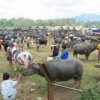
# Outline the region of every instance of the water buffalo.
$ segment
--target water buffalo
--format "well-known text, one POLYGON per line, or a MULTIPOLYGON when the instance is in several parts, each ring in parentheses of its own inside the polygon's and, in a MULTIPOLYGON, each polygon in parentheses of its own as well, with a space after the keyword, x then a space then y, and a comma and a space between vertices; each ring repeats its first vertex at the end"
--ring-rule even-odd
POLYGON ((20 51, 15 48, 17 47, 12 47, 14 48, 8 48, 7 52, 8 50, 8 55, 11 59, 11 60, 14 65, 15 69, 14 68, 15 72, 17 69, 17 64, 19 66, 23 65, 24 67, 22 68, 27 68, 31 63, 32 65, 33 59, 33 58, 32 54, 26 51, 20 51))
POLYGON ((85 55, 85 56, 88 61, 88 58, 91 52, 93 52, 97 47, 97 43, 83 42, 84 43, 79 43, 73 46, 73 56, 76 56, 77 58, 77 54, 85 55))
POLYGON ((74 79, 74 82, 79 82, 79 86, 80 84, 81 86, 80 82, 81 83, 83 71, 83 65, 81 61, 77 59, 69 59, 67 60, 61 60, 57 61, 53 60, 48 61, 43 64, 37 65, 39 64, 34 64, 34 63, 28 67, 29 68, 22 72, 22 75, 25 76, 31 75, 37 73, 35 74, 39 74, 39 75, 44 77, 44 73, 43 72, 42 67, 45 67, 47 70, 51 79, 53 82, 60 81, 66 81, 72 79, 74 79))
POLYGON ((61 37, 55 37, 54 39, 54 43, 59 44, 61 43, 62 39, 61 37))
POLYGON ((12 39, 4 39, 3 44, 3 45, 5 52, 7 52, 7 48, 12 41, 10 40, 12 39))
POLYGON ((68 49, 69 48, 72 48, 75 44, 83 42, 82 41, 80 37, 75 37, 74 35, 72 39, 72 37, 69 38, 67 37, 63 39, 62 40, 62 45, 66 45, 68 49))
POLYGON ((46 47, 47 43, 47 38, 45 37, 40 37, 36 39, 37 49, 38 52, 40 45, 45 45, 46 47))

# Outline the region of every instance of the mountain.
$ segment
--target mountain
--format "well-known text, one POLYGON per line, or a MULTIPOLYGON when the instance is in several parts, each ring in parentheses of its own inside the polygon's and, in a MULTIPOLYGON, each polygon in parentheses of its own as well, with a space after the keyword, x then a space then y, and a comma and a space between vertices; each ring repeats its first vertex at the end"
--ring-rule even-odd
POLYGON ((75 20, 76 18, 76 21, 81 22, 79 21, 84 22, 90 21, 91 22, 97 21, 100 21, 100 15, 92 14, 82 14, 82 15, 74 17, 75 20))

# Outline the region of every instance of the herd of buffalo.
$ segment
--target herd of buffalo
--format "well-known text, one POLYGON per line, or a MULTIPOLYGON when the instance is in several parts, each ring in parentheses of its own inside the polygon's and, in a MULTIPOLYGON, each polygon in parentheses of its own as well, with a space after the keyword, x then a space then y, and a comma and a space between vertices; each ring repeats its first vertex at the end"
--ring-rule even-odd
MULTIPOLYGON (((99 44, 99 39, 98 41, 97 37, 84 35, 79 31, 74 28, 72 29, 60 27, 59 29, 52 29, 52 30, 45 27, 42 28, 38 27, 34 28, 30 27, 28 29, 16 28, 16 29, 14 28, 10 30, 2 29, 0 31, 0 39, 3 41, 2 44, 4 47, 5 52, 7 52, 7 47, 13 42, 17 42, 18 38, 20 38, 20 41, 22 41, 26 42, 27 37, 31 37, 29 38, 35 43, 37 48, 37 52, 39 52, 39 49, 41 45, 45 45, 46 46, 49 40, 48 41, 48 37, 52 38, 53 40, 53 44, 55 44, 59 45, 59 48, 61 45, 65 45, 68 47, 66 48, 71 48, 73 52, 73 56, 77 57, 77 54, 84 55, 88 61, 90 53, 97 49, 97 45, 99 44)), ((58 81, 62 81, 72 79, 74 79, 74 81, 79 81, 79 83, 81 82, 83 70, 83 65, 81 61, 75 58, 73 59, 64 60, 60 60, 56 61, 56 60, 47 61, 42 64, 38 64, 32 63, 34 64, 29 65, 28 69, 25 69, 22 73, 23 76, 30 75, 35 73, 39 74, 39 75, 44 77, 44 74, 42 69, 40 68, 44 67, 46 68, 49 74, 51 79, 53 82, 58 81)))

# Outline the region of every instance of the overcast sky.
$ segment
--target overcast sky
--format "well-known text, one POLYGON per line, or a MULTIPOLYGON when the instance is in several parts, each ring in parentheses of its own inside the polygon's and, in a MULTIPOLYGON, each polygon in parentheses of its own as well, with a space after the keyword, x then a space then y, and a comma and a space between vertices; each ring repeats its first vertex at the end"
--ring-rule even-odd
POLYGON ((7 18, 9 19, 13 17, 17 18, 20 17, 35 19, 49 19, 53 18, 51 19, 58 18, 64 18, 71 17, 79 15, 86 13, 89 13, 100 14, 100 1, 98 0, 0 0, 0 18, 7 18))

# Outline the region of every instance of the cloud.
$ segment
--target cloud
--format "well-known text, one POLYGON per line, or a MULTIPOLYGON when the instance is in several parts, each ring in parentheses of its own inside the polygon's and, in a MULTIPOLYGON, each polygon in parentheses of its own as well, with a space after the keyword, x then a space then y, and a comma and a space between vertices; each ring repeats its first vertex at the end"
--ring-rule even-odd
POLYGON ((98 14, 100 13, 100 9, 99 4, 100 6, 100 1, 98 0, 0 0, 0 18, 9 18, 7 19, 14 17, 16 18, 21 17, 29 18, 34 19, 42 19, 59 18, 65 18, 79 15, 85 13, 93 13, 98 14))

